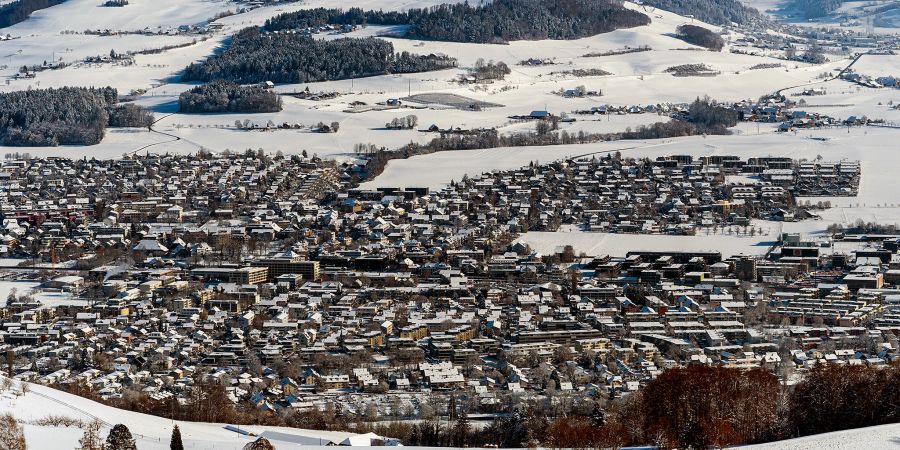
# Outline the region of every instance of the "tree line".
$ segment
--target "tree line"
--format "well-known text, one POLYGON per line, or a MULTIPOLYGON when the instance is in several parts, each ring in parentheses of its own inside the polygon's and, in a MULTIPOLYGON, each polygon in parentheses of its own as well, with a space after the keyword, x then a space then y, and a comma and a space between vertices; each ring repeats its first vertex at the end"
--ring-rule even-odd
MULTIPOLYGON (((224 385, 215 381, 198 379, 179 402, 174 396, 164 400, 153 400, 143 392, 107 400, 112 406, 179 420, 254 425, 266 425, 361 433, 370 432, 398 439, 406 445, 431 446, 524 448, 536 447, 581 449, 652 445, 662 448, 716 448, 773 441, 835 431, 900 422, 900 365, 895 363, 884 367, 865 365, 821 365, 809 371, 795 384, 787 384, 766 369, 743 370, 716 366, 696 365, 666 370, 637 391, 620 396, 589 399, 564 414, 553 414, 546 404, 524 400, 504 409, 492 423, 483 428, 471 427, 468 422, 469 406, 452 396, 420 422, 386 422, 375 414, 352 413, 331 407, 324 410, 271 411, 258 408, 251 403, 234 404, 228 398, 224 385), (434 414, 448 418, 436 422, 434 414)), ((100 401, 87 384, 69 384, 60 386, 70 392, 100 401)))
POLYGON ((740 24, 763 23, 768 21, 757 9, 746 6, 739 0, 643 0, 641 4, 658 8, 684 16, 691 16, 704 22, 719 25, 729 25, 733 22, 740 24))
POLYGON ((222 80, 216 80, 209 83, 195 87, 179 95, 179 111, 186 113, 210 113, 231 112, 256 113, 277 112, 282 110, 282 100, 274 91, 265 89, 259 85, 249 86, 242 86, 233 82, 222 80))
POLYGON ((718 34, 706 28, 695 25, 685 24, 677 27, 677 37, 682 40, 691 44, 697 45, 715 51, 720 51, 725 45, 724 39, 718 34))
POLYGON ((480 57, 476 62, 473 68, 470 69, 470 73, 477 81, 492 80, 503 80, 511 71, 507 64, 501 61, 497 62, 491 61, 486 62, 480 57))
POLYGON ((152 113, 145 108, 134 105, 118 105, 118 94, 114 88, 63 87, 37 90, 18 91, 0 94, 0 144, 13 146, 95 145, 102 140, 107 126, 122 127, 148 127, 153 121, 152 113))
POLYGON ((406 52, 394 53, 393 45, 385 40, 374 38, 345 38, 327 41, 297 34, 284 34, 262 33, 256 28, 247 28, 237 33, 226 50, 201 62, 189 65, 184 71, 183 80, 208 82, 218 78, 243 84, 270 81, 284 83, 301 83, 355 78, 397 73, 411 73, 445 69, 455 67, 456 59, 443 55, 419 55, 406 52))
POLYGON ((880 368, 870 366, 828 365, 813 369, 794 387, 781 383, 775 375, 764 369, 743 370, 713 366, 695 365, 666 370, 640 390, 585 413, 552 418, 529 406, 524 406, 479 430, 469 426, 464 412, 449 410, 450 422, 445 424, 427 420, 414 425, 400 424, 367 430, 378 431, 399 439, 406 445, 470 447, 532 448, 536 447, 581 449, 652 445, 661 448, 718 448, 767 442, 835 431, 894 423, 900 420, 900 391, 894 387, 900 379, 900 368, 896 365, 880 368))
POLYGON ((409 25, 404 37, 414 39, 460 42, 487 43, 503 43, 516 40, 575 39, 591 36, 619 29, 647 25, 651 21, 645 14, 624 8, 619 2, 608 0, 496 0, 472 7, 467 2, 456 4, 444 4, 428 8, 416 8, 403 12, 365 11, 359 8, 352 8, 348 10, 319 8, 282 14, 266 21, 265 28, 270 31, 300 29, 325 25, 352 24, 409 25))
POLYGON ((67 0, 19 0, 0 6, 0 28, 8 27, 26 20, 30 15, 33 12, 51 7, 65 2, 67 0))

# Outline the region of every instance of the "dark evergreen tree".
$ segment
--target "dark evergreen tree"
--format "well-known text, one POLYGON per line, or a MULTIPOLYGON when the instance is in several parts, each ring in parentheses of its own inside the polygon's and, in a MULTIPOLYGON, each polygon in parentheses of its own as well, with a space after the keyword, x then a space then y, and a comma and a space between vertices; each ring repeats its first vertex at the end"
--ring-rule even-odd
POLYGON ((111 430, 106 440, 104 450, 137 450, 135 440, 127 427, 122 424, 116 424, 111 430))
POLYGON ((175 425, 173 429, 170 444, 170 450, 184 450, 184 447, 182 441, 181 433, 178 425, 175 425))

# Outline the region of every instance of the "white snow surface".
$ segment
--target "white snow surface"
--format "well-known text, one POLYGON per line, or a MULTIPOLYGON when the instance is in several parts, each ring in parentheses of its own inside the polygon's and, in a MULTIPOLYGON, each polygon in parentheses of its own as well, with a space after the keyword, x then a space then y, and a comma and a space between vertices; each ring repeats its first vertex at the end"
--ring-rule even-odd
POLYGON ((846 450, 854 449, 877 450, 895 450, 900 447, 900 424, 885 425, 826 433, 788 440, 741 447, 736 448, 752 450, 846 450))
MULTIPOLYGON (((70 450, 78 447, 77 441, 83 434, 82 430, 75 428, 40 426, 34 423, 51 415, 69 417, 87 422, 97 418, 104 424, 101 434, 105 436, 114 424, 123 423, 132 433, 140 450, 168 450, 174 422, 164 418, 117 409, 80 397, 37 384, 28 384, 29 392, 18 396, 18 389, 0 392, 0 414, 10 413, 23 424, 29 449, 46 450, 70 450)), ((238 450, 254 439, 226 429, 224 424, 185 422, 178 423, 186 449, 238 450)), ((258 435, 267 431, 281 433, 314 442, 321 439, 323 444, 332 441, 338 442, 356 434, 350 433, 307 430, 282 427, 240 426, 240 428, 258 435)), ((299 445, 272 440, 278 449, 300 449, 299 445)))

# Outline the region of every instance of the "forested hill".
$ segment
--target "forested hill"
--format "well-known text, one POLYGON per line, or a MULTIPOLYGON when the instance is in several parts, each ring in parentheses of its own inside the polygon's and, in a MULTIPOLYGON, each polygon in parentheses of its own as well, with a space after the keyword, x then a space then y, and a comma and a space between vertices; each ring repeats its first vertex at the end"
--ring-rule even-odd
POLYGON ((825 16, 837 10, 841 6, 842 0, 793 0, 791 5, 802 14, 804 18, 809 19, 825 16))
POLYGON ((60 4, 67 0, 17 0, 12 2, 7 3, 0 7, 0 28, 4 28, 21 22, 27 19, 33 12, 60 4))
POLYGON ((282 14, 267 21, 265 28, 270 31, 301 29, 328 24, 354 24, 409 25, 404 37, 414 39, 482 43, 499 43, 520 40, 563 39, 577 39, 615 30, 650 24, 650 19, 642 13, 624 8, 621 3, 611 0, 494 0, 480 6, 472 6, 467 3, 449 5, 445 4, 425 9, 413 9, 403 12, 365 11, 356 7, 348 10, 319 8, 282 14))
POLYGON ((237 33, 225 51, 200 63, 192 64, 185 69, 183 76, 184 81, 209 81, 220 79, 244 84, 271 81, 281 83, 301 83, 355 78, 397 73, 408 73, 447 69, 456 66, 456 60, 443 55, 418 55, 405 52, 395 54, 392 44, 382 39, 372 38, 344 38, 327 41, 297 34, 263 34, 256 27, 245 29, 237 33))
POLYGON ((640 0, 643 5, 658 8, 684 16, 690 16, 707 23, 718 25, 727 25, 731 23, 745 24, 766 21, 765 17, 755 9, 744 5, 738 0, 640 0))
POLYGON ((145 108, 131 104, 118 105, 118 92, 110 87, 100 89, 77 87, 63 87, 56 89, 31 89, 0 94, 0 145, 17 146, 95 145, 101 141, 107 126, 126 127, 147 127, 153 122, 153 114, 145 108))

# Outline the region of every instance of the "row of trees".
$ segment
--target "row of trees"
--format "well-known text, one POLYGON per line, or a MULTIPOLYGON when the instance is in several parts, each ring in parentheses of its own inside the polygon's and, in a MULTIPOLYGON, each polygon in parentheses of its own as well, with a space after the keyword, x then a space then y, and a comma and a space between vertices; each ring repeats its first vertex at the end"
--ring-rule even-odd
MULTIPOLYGON (((101 436, 102 423, 96 419, 89 422, 80 424, 84 431, 78 442, 78 450, 137 450, 135 440, 127 426, 119 423, 112 427, 105 440, 101 436)), ((27 444, 22 427, 11 413, 0 416, 0 450, 27 450, 27 444)), ((173 432, 170 446, 171 450, 184 450, 179 429, 176 424, 173 432)))
POLYGON ((0 28, 4 28, 21 22, 27 19, 32 12, 51 7, 65 2, 67 0, 17 0, 0 6, 0 28))
POLYGON ((694 25, 685 24, 677 27, 677 37, 689 43, 700 46, 716 51, 720 51, 725 45, 724 39, 718 34, 706 28, 694 25))
POLYGON ((404 117, 398 117, 393 119, 385 125, 385 128, 395 130, 405 130, 414 129, 418 124, 418 117, 415 115, 408 115, 404 117))
POLYGON ((242 86, 233 82, 222 80, 216 80, 182 93, 179 97, 179 111, 187 113, 207 113, 230 112, 255 113, 277 112, 282 110, 282 100, 274 91, 265 89, 260 86, 242 86))
POLYGON ((511 71, 507 64, 501 61, 497 62, 491 61, 486 62, 480 57, 476 62, 474 66, 470 71, 471 75, 475 77, 477 81, 488 80, 503 80, 511 71))
MULTIPOLYGON (((662 448, 721 448, 884 424, 900 421, 900 365, 883 367, 856 365, 825 365, 812 369, 795 385, 783 384, 772 372, 762 369, 745 370, 697 365, 666 370, 637 392, 615 399, 586 399, 581 406, 569 408, 562 413, 525 400, 511 404, 504 410, 507 414, 482 429, 469 426, 466 406, 451 395, 446 403, 419 422, 384 423, 375 413, 353 419, 333 407, 322 411, 294 411, 279 413, 229 401, 223 386, 213 381, 198 380, 180 401, 173 398, 158 402, 142 394, 111 401, 114 406, 180 420, 226 423, 274 425, 338 431, 369 432, 400 439, 405 445, 473 447, 619 448, 628 445, 653 445, 662 448), (449 421, 442 423, 434 421, 435 413, 449 416, 449 421)), ((120 430, 115 441, 128 443, 127 435, 120 430)), ((88 389, 82 395, 93 396, 88 389)), ((98 437, 86 441, 100 442, 98 437)))
POLYGON ((650 20, 646 15, 624 8, 620 3, 607 0, 496 0, 471 7, 467 2, 456 4, 445 4, 425 9, 411 9, 405 12, 364 11, 358 8, 348 10, 319 8, 282 14, 267 21, 266 30, 285 30, 319 26, 327 24, 356 24, 409 25, 405 38, 457 42, 500 43, 519 40, 562 39, 577 39, 615 30, 649 24, 650 20))
POLYGON ((374 38, 346 38, 327 41, 296 34, 264 34, 255 28, 247 28, 237 33, 225 51, 202 62, 192 64, 184 70, 183 80, 208 82, 218 78, 239 83, 256 83, 267 81, 286 83, 301 83, 364 77, 395 73, 408 73, 447 69, 456 66, 456 59, 441 55, 417 55, 406 52, 394 53, 393 45, 385 40, 374 38))
POLYGON ((703 98, 698 98, 689 106, 688 113, 688 120, 692 124, 702 133, 711 134, 729 134, 727 129, 736 126, 739 120, 739 114, 735 111, 718 104, 707 96, 703 98))
POLYGON ((526 406, 480 430, 470 427, 465 414, 449 410, 452 421, 445 425, 428 420, 412 425, 397 424, 372 430, 401 439, 407 445, 434 446, 523 448, 534 447, 581 449, 652 445, 662 448, 722 448, 896 422, 900 419, 900 391, 894 387, 900 379, 900 368, 893 366, 885 369, 865 366, 824 366, 813 370, 793 388, 781 384, 776 376, 763 369, 745 370, 697 365, 667 370, 638 392, 613 402, 604 410, 596 408, 588 413, 551 419, 526 406))
POLYGON ((740 0, 643 0, 642 4, 658 8, 684 16, 692 16, 704 22, 720 25, 728 25, 732 22, 740 24, 760 23, 766 21, 763 15, 755 9, 744 5, 740 0))
POLYGON ((149 126, 153 119, 152 114, 144 108, 133 105, 118 106, 118 92, 112 88, 100 88, 64 87, 56 89, 18 91, 0 94, 0 144, 11 146, 54 146, 62 144, 91 145, 99 143, 103 137, 107 126, 129 126, 140 127, 149 126))

